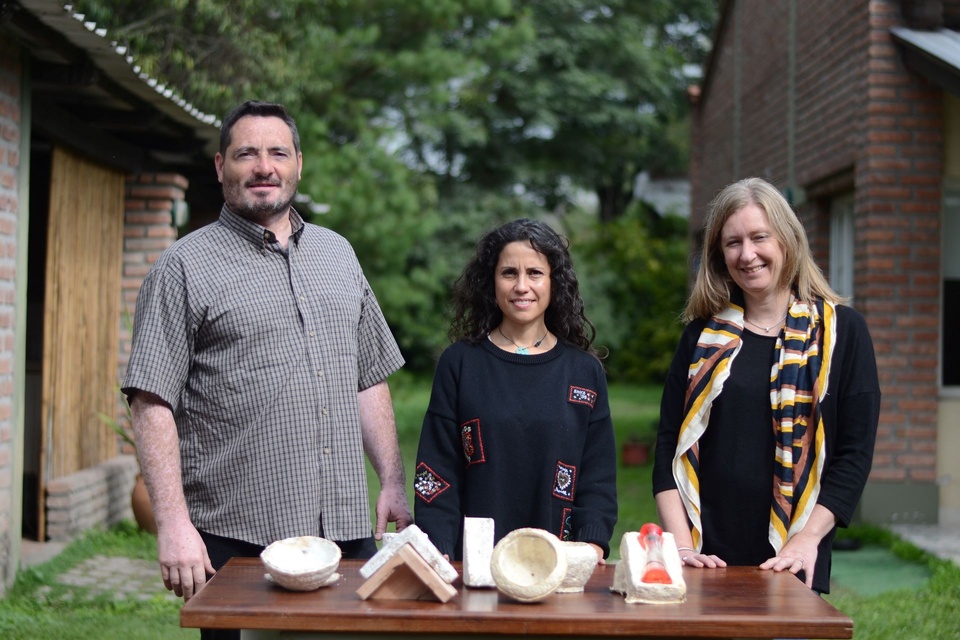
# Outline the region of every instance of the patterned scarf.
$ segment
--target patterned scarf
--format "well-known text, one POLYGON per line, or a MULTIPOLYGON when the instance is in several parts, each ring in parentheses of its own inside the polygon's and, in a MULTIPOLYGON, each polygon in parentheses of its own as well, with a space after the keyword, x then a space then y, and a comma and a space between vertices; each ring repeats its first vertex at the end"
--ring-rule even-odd
MULTIPOLYGON (((786 541, 806 524, 816 503, 825 456, 824 431, 819 405, 826 394, 830 363, 836 336, 835 305, 820 300, 812 307, 792 295, 785 325, 777 340, 770 380, 770 394, 776 443, 772 502, 770 514, 769 541, 778 554, 786 541)), ((728 308, 708 321, 701 334, 690 364, 685 403, 685 417, 680 429, 677 450, 673 463, 673 471, 682 500, 691 523, 694 548, 699 552, 702 546, 702 530, 699 488, 699 440, 708 425, 712 403, 719 396, 730 373, 733 360, 739 352, 744 324, 744 308, 733 303, 728 308)))

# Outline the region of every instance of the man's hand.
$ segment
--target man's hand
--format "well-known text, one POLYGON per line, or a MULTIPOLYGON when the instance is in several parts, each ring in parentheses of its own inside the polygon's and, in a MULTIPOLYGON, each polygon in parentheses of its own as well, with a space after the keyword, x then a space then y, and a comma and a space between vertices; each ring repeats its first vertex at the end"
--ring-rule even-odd
POLYGON ((195 527, 189 521, 176 527, 167 526, 158 530, 158 555, 162 577, 165 587, 186 601, 193 597, 205 584, 207 574, 215 573, 207 552, 206 547, 195 527))
POLYGON ((401 531, 414 522, 403 485, 394 484, 383 486, 376 502, 376 515, 377 519, 374 539, 381 540, 389 522, 395 522, 397 532, 401 531))

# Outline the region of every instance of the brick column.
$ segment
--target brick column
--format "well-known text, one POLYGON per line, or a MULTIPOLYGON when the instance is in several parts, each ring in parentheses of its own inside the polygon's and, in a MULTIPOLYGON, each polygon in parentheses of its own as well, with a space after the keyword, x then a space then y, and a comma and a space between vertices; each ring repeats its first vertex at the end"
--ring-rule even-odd
POLYGON ((4 40, 0 45, 0 597, 12 582, 18 569, 14 539, 19 540, 21 533, 13 528, 20 520, 13 511, 15 504, 20 505, 12 493, 21 489, 19 479, 14 477, 16 453, 13 418, 15 324, 17 288, 17 234, 19 201, 21 122, 21 82, 22 64, 19 50, 4 40))
MULTIPOLYGON (((139 289, 148 272, 161 253, 177 240, 177 230, 174 225, 174 208, 183 202, 188 183, 187 179, 180 175, 171 173, 145 173, 128 177, 126 186, 120 339, 118 369, 118 379, 123 380, 131 349, 131 330, 139 289)), ((118 407, 118 417, 123 417, 125 409, 122 401, 118 407)), ((128 446, 124 445, 123 453, 131 453, 128 446)))
POLYGON ((940 313, 940 225, 943 129, 941 90, 903 68, 888 31, 898 18, 895 4, 889 4, 885 15, 878 8, 873 20, 866 92, 867 119, 858 143, 856 222, 858 246, 855 274, 857 302, 868 321, 875 346, 883 396, 879 430, 871 481, 892 482, 923 489, 925 497, 910 507, 912 513, 929 512, 931 499, 936 500, 936 453, 938 336, 940 313))

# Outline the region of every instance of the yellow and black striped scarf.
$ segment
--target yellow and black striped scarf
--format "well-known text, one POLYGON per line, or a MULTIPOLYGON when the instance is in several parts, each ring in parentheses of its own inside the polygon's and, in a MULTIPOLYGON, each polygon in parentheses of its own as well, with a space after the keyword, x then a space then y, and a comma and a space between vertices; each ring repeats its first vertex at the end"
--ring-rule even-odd
MULTIPOLYGON (((825 457, 824 431, 819 405, 826 394, 831 358, 835 341, 835 305, 819 301, 812 307, 792 296, 784 328, 777 340, 770 380, 770 394, 776 443, 769 539, 777 554, 786 541, 805 525, 816 503, 825 457)), ((702 331, 689 368, 684 417, 673 464, 673 471, 682 500, 691 523, 694 546, 699 552, 702 546, 702 530, 699 488, 699 439, 708 427, 711 405, 721 392, 735 358, 740 350, 744 319, 744 307, 732 304, 727 309, 710 319, 702 331)))

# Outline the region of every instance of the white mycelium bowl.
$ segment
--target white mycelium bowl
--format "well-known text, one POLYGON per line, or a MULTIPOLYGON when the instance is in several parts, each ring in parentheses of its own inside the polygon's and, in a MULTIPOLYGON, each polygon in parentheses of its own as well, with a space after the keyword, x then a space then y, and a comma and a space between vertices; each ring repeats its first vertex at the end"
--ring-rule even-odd
POLYGON ((310 536, 302 536, 283 539, 275 542, 266 547, 261 554, 261 558, 268 572, 265 577, 279 585, 288 589, 298 591, 310 591, 334 582, 340 577, 335 572, 341 558, 340 548, 333 542, 323 538, 310 536))
POLYGON ((567 557, 568 569, 564 579, 557 591, 559 593, 573 593, 582 592, 586 583, 592 575, 598 563, 598 556, 593 546, 585 542, 565 541, 561 543, 567 557))
POLYGON ((509 533, 495 545, 491 560, 491 572, 497 588, 506 595, 521 602, 535 602, 542 599, 556 591, 567 573, 567 557, 559 539, 545 530, 533 528, 520 528, 509 533))

